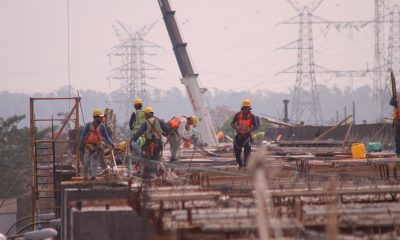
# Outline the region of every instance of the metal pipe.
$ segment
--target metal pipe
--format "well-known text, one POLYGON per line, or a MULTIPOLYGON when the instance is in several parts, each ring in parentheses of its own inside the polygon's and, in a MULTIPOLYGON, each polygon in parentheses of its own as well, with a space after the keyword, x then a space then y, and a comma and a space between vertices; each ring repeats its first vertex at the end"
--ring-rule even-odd
POLYGON ((35 118, 34 113, 34 98, 30 98, 30 140, 31 150, 30 148, 31 154, 31 167, 32 171, 31 176, 32 176, 31 185, 31 201, 32 211, 31 213, 32 221, 36 220, 35 219, 36 211, 36 199, 35 195, 36 177, 36 153, 35 143, 36 139, 36 128, 34 118, 35 118))
POLYGON ((288 112, 288 106, 289 100, 283 100, 284 106, 284 116, 283 121, 287 123, 288 121, 289 123, 288 112))
MULTIPOLYGON (((56 153, 55 148, 56 148, 54 136, 54 121, 51 122, 52 128, 52 158, 53 170, 52 168, 53 174, 53 182, 54 198, 54 202, 53 202, 56 213, 56 215, 58 215, 57 210, 58 212, 57 205, 57 192, 56 171, 56 153)), ((53 116, 52 114, 52 118, 53 120, 53 116)))

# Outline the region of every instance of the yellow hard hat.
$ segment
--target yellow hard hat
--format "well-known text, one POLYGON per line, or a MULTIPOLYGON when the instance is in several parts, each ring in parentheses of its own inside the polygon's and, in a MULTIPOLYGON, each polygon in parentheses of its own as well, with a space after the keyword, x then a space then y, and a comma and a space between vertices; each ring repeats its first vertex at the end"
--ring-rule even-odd
POLYGON ((93 117, 103 117, 104 115, 103 110, 99 108, 96 108, 93 112, 93 117))
POLYGON ((196 116, 191 116, 192 125, 196 126, 195 125, 198 123, 198 117, 196 116))
POLYGON ((142 99, 138 98, 137 97, 134 101, 134 105, 142 104, 142 99))
POLYGON ((243 99, 242 106, 243 107, 250 107, 251 105, 251 101, 249 99, 245 99, 244 101, 243 99))
POLYGON ((146 107, 143 111, 146 113, 154 113, 154 111, 152 107, 146 107))
POLYGON ((126 149, 126 143, 127 142, 123 141, 119 143, 118 147, 121 151, 125 151, 126 149))

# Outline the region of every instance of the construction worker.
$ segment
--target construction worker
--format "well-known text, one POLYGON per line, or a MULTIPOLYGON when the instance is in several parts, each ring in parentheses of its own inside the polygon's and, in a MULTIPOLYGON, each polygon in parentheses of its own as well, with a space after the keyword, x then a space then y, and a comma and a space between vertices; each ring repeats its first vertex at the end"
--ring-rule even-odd
POLYGON ((132 113, 131 116, 129 123, 130 130, 135 133, 144 122, 145 121, 143 109, 142 111, 142 101, 139 97, 134 100, 134 104, 135 112, 132 113))
POLYGON ((169 130, 168 125, 163 121, 159 119, 154 116, 154 111, 151 107, 147 107, 143 110, 145 118, 145 121, 139 128, 133 136, 131 141, 137 141, 143 134, 146 140, 143 147, 144 153, 144 172, 146 176, 151 173, 155 173, 157 169, 157 163, 152 162, 147 160, 158 161, 162 150, 162 136, 168 134, 169 130))
POLYGON ((97 172, 97 164, 101 157, 100 154, 103 154, 103 139, 113 149, 113 143, 107 132, 106 127, 102 121, 103 113, 101 109, 98 108, 93 111, 93 122, 87 123, 84 128, 81 134, 80 139, 80 150, 84 152, 84 158, 83 175, 84 179, 87 179, 89 174, 89 168, 91 165, 91 179, 96 179, 97 172))
MULTIPOLYGON (((145 118, 144 113, 142 109, 142 101, 139 97, 134 100, 134 104, 135 112, 132 113, 131 116, 129 123, 130 130, 132 131, 132 136, 135 134, 140 127, 145 121, 145 118)), ((141 147, 143 147, 144 141, 144 139, 138 139, 137 141, 133 142, 131 142, 131 146, 133 151, 137 157, 141 158, 142 154, 141 147)))
POLYGON ((122 164, 125 163, 127 169, 127 173, 129 177, 130 176, 132 172, 132 156, 130 153, 127 141, 122 141, 118 144, 118 148, 119 150, 122 154, 122 158, 121 162, 122 164))
POLYGON ((255 115, 252 114, 251 109, 251 102, 249 99, 245 99, 242 103, 241 111, 235 114, 233 118, 231 123, 231 127, 235 129, 236 131, 235 137, 233 145, 234 145, 234 151, 236 159, 240 169, 245 166, 247 166, 247 161, 251 151, 251 132, 255 131, 259 127, 256 120, 255 115), (241 158, 242 148, 244 148, 244 161, 242 162, 241 158))
POLYGON ((393 126, 395 130, 394 137, 395 141, 396 153, 399 157, 400 155, 400 115, 398 111, 398 101, 397 96, 393 96, 389 104, 395 108, 393 114, 393 126))
POLYGON ((190 128, 194 126, 198 123, 198 118, 195 116, 188 117, 184 116, 180 116, 182 117, 175 117, 171 119, 168 123, 168 124, 171 129, 169 137, 170 147, 171 154, 170 161, 175 161, 177 160, 176 156, 181 144, 181 140, 188 141, 190 141, 191 134, 192 130, 196 132, 195 128, 190 128))
MULTIPOLYGON (((102 169, 106 169, 107 167, 107 165, 104 158, 104 150, 105 150, 104 146, 104 142, 102 143, 101 152, 97 155, 99 155, 98 163, 99 165, 102 169)), ((107 108, 106 108, 103 115, 101 123, 102 122, 106 128, 107 133, 110 138, 112 139, 113 137, 111 128, 107 125, 107 108)))

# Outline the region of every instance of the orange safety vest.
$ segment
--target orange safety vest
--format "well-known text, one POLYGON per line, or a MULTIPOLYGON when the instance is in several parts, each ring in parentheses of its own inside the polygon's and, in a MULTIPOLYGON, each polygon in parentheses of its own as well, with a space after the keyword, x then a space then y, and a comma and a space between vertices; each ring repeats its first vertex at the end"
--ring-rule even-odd
POLYGON ((171 119, 168 123, 171 128, 178 129, 182 118, 187 118, 185 117, 175 117, 171 119))
POLYGON ((252 114, 251 112, 247 114, 247 116, 244 120, 243 115, 244 115, 242 111, 237 115, 237 126, 246 127, 251 128, 253 124, 252 123, 251 118, 252 120, 252 114))
POLYGON ((85 141, 86 144, 100 144, 102 142, 103 138, 101 135, 100 130, 100 128, 103 123, 101 123, 95 128, 93 123, 90 123, 90 128, 89 133, 88 133, 86 138, 85 141))
POLYGON ((394 110, 393 115, 393 119, 399 119, 400 115, 397 110, 394 110))

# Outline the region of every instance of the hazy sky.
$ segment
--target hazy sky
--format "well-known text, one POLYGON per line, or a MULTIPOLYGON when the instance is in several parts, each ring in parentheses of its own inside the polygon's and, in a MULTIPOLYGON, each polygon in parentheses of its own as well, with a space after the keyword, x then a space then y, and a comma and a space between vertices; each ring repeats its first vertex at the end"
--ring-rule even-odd
MULTIPOLYGON (((244 89, 248 90, 264 88, 274 91, 285 91, 294 84, 295 76, 290 74, 276 75, 279 71, 296 64, 296 50, 275 50, 285 44, 296 40, 299 26, 277 25, 283 21, 298 14, 285 0, 169 0, 175 12, 183 36, 188 43, 188 49, 203 87, 239 90, 244 89)), ((79 89, 92 89, 100 91, 111 91, 120 87, 117 80, 107 81, 111 69, 110 60, 106 53, 119 42, 112 27, 117 19, 136 30, 158 19, 158 23, 148 35, 147 39, 161 46, 159 50, 151 50, 158 56, 150 56, 145 60, 160 67, 165 71, 148 73, 158 79, 148 81, 149 85, 159 88, 182 87, 179 81, 180 75, 157 0, 69 0, 70 20, 71 85, 79 89)), ((67 65, 67 0, 0 0, 0 73, 1 89, 13 92, 36 92, 51 91, 68 84, 67 65)), ((315 46, 315 59, 317 64, 334 69, 364 69, 368 66, 372 69, 374 46, 373 26, 369 26, 357 32, 343 30, 339 33, 332 27, 328 34, 323 26, 314 26, 315 46)), ((314 15, 334 21, 345 20, 368 20, 374 17, 374 0, 325 0, 314 15)), ((318 83, 356 86, 362 84, 371 84, 370 78, 358 79, 335 79, 330 76, 318 76, 318 83)), ((111 63, 117 60, 113 58, 111 63)))

